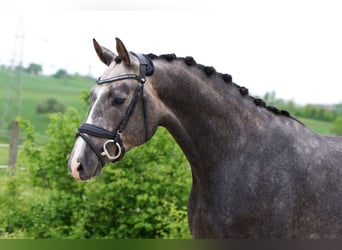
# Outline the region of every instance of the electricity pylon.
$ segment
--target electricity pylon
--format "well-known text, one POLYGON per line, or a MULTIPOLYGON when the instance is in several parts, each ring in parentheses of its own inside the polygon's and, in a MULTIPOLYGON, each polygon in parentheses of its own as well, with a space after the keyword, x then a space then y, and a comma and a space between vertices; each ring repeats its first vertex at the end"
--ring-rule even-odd
POLYGON ((19 22, 14 45, 13 52, 9 68, 7 82, 3 102, 1 122, 0 127, 2 131, 7 131, 9 128, 13 120, 20 114, 21 110, 21 105, 22 79, 23 63, 24 45, 24 21, 22 16, 19 22))

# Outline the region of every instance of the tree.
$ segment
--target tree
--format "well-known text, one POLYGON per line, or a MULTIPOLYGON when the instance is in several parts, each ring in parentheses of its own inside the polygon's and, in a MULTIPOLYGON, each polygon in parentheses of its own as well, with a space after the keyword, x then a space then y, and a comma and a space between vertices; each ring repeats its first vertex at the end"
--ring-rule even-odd
POLYGON ((335 105, 335 107, 334 111, 340 114, 342 114, 342 103, 335 105))
POLYGON ((53 77, 58 78, 64 78, 68 76, 68 75, 67 71, 63 69, 59 69, 53 76, 53 77))
MULTIPOLYGON (((14 70, 17 72, 23 72, 27 71, 22 65, 18 65, 16 66, 15 66, 14 70)), ((12 70, 9 68, 7 68, 7 70, 12 70)))
POLYGON ((40 74, 42 71, 42 66, 38 64, 34 63, 31 63, 28 67, 26 71, 31 74, 36 75, 40 74))

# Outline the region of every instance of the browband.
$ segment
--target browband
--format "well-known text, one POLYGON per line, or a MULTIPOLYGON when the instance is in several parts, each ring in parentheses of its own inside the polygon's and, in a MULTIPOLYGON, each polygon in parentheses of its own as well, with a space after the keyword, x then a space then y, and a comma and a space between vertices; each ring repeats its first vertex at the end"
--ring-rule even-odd
POLYGON ((153 75, 154 71, 154 66, 152 61, 148 56, 141 54, 137 54, 133 52, 131 52, 132 54, 138 58, 140 65, 140 71, 139 75, 135 74, 129 74, 121 75, 105 79, 99 79, 95 82, 99 85, 127 79, 134 79, 140 82, 144 82, 146 81, 145 76, 149 76, 153 75), (141 71, 146 71, 144 72, 141 71))

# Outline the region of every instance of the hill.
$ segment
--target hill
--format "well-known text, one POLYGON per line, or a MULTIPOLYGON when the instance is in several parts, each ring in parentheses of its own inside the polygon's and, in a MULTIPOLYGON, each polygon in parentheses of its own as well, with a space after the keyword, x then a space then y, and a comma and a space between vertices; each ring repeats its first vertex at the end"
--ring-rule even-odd
MULTIPOLYGON (((80 109, 85 108, 82 101, 80 99, 82 91, 88 91, 90 87, 94 84, 95 80, 91 78, 79 76, 68 76, 61 79, 49 76, 39 76, 22 72, 20 78, 22 82, 21 107, 20 116, 31 121, 36 127, 38 131, 42 133, 46 130, 49 121, 46 114, 37 114, 36 109, 37 105, 45 101, 50 98, 54 98, 66 106, 72 106, 80 109)), ((3 100, 6 94, 7 84, 9 77, 8 71, 0 70, 0 99, 3 100)), ((0 142, 7 142, 8 137, 8 133, 5 131, 0 134, 0 142)), ((2 119, 4 102, 2 100, 0 104, 1 119, 2 119)), ((9 106, 8 111, 9 113, 13 112, 9 106)), ((5 128, 9 128, 10 120, 5 128)))

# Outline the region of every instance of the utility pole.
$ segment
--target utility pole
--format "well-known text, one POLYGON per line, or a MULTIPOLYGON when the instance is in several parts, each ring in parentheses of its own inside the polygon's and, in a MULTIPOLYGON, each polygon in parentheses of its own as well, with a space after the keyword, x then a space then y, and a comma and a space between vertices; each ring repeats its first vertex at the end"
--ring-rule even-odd
POLYGON ((15 166, 17 158, 18 147, 19 141, 19 126, 18 121, 14 120, 12 121, 11 132, 10 142, 9 151, 9 160, 8 158, 9 175, 13 176, 15 173, 15 166))

